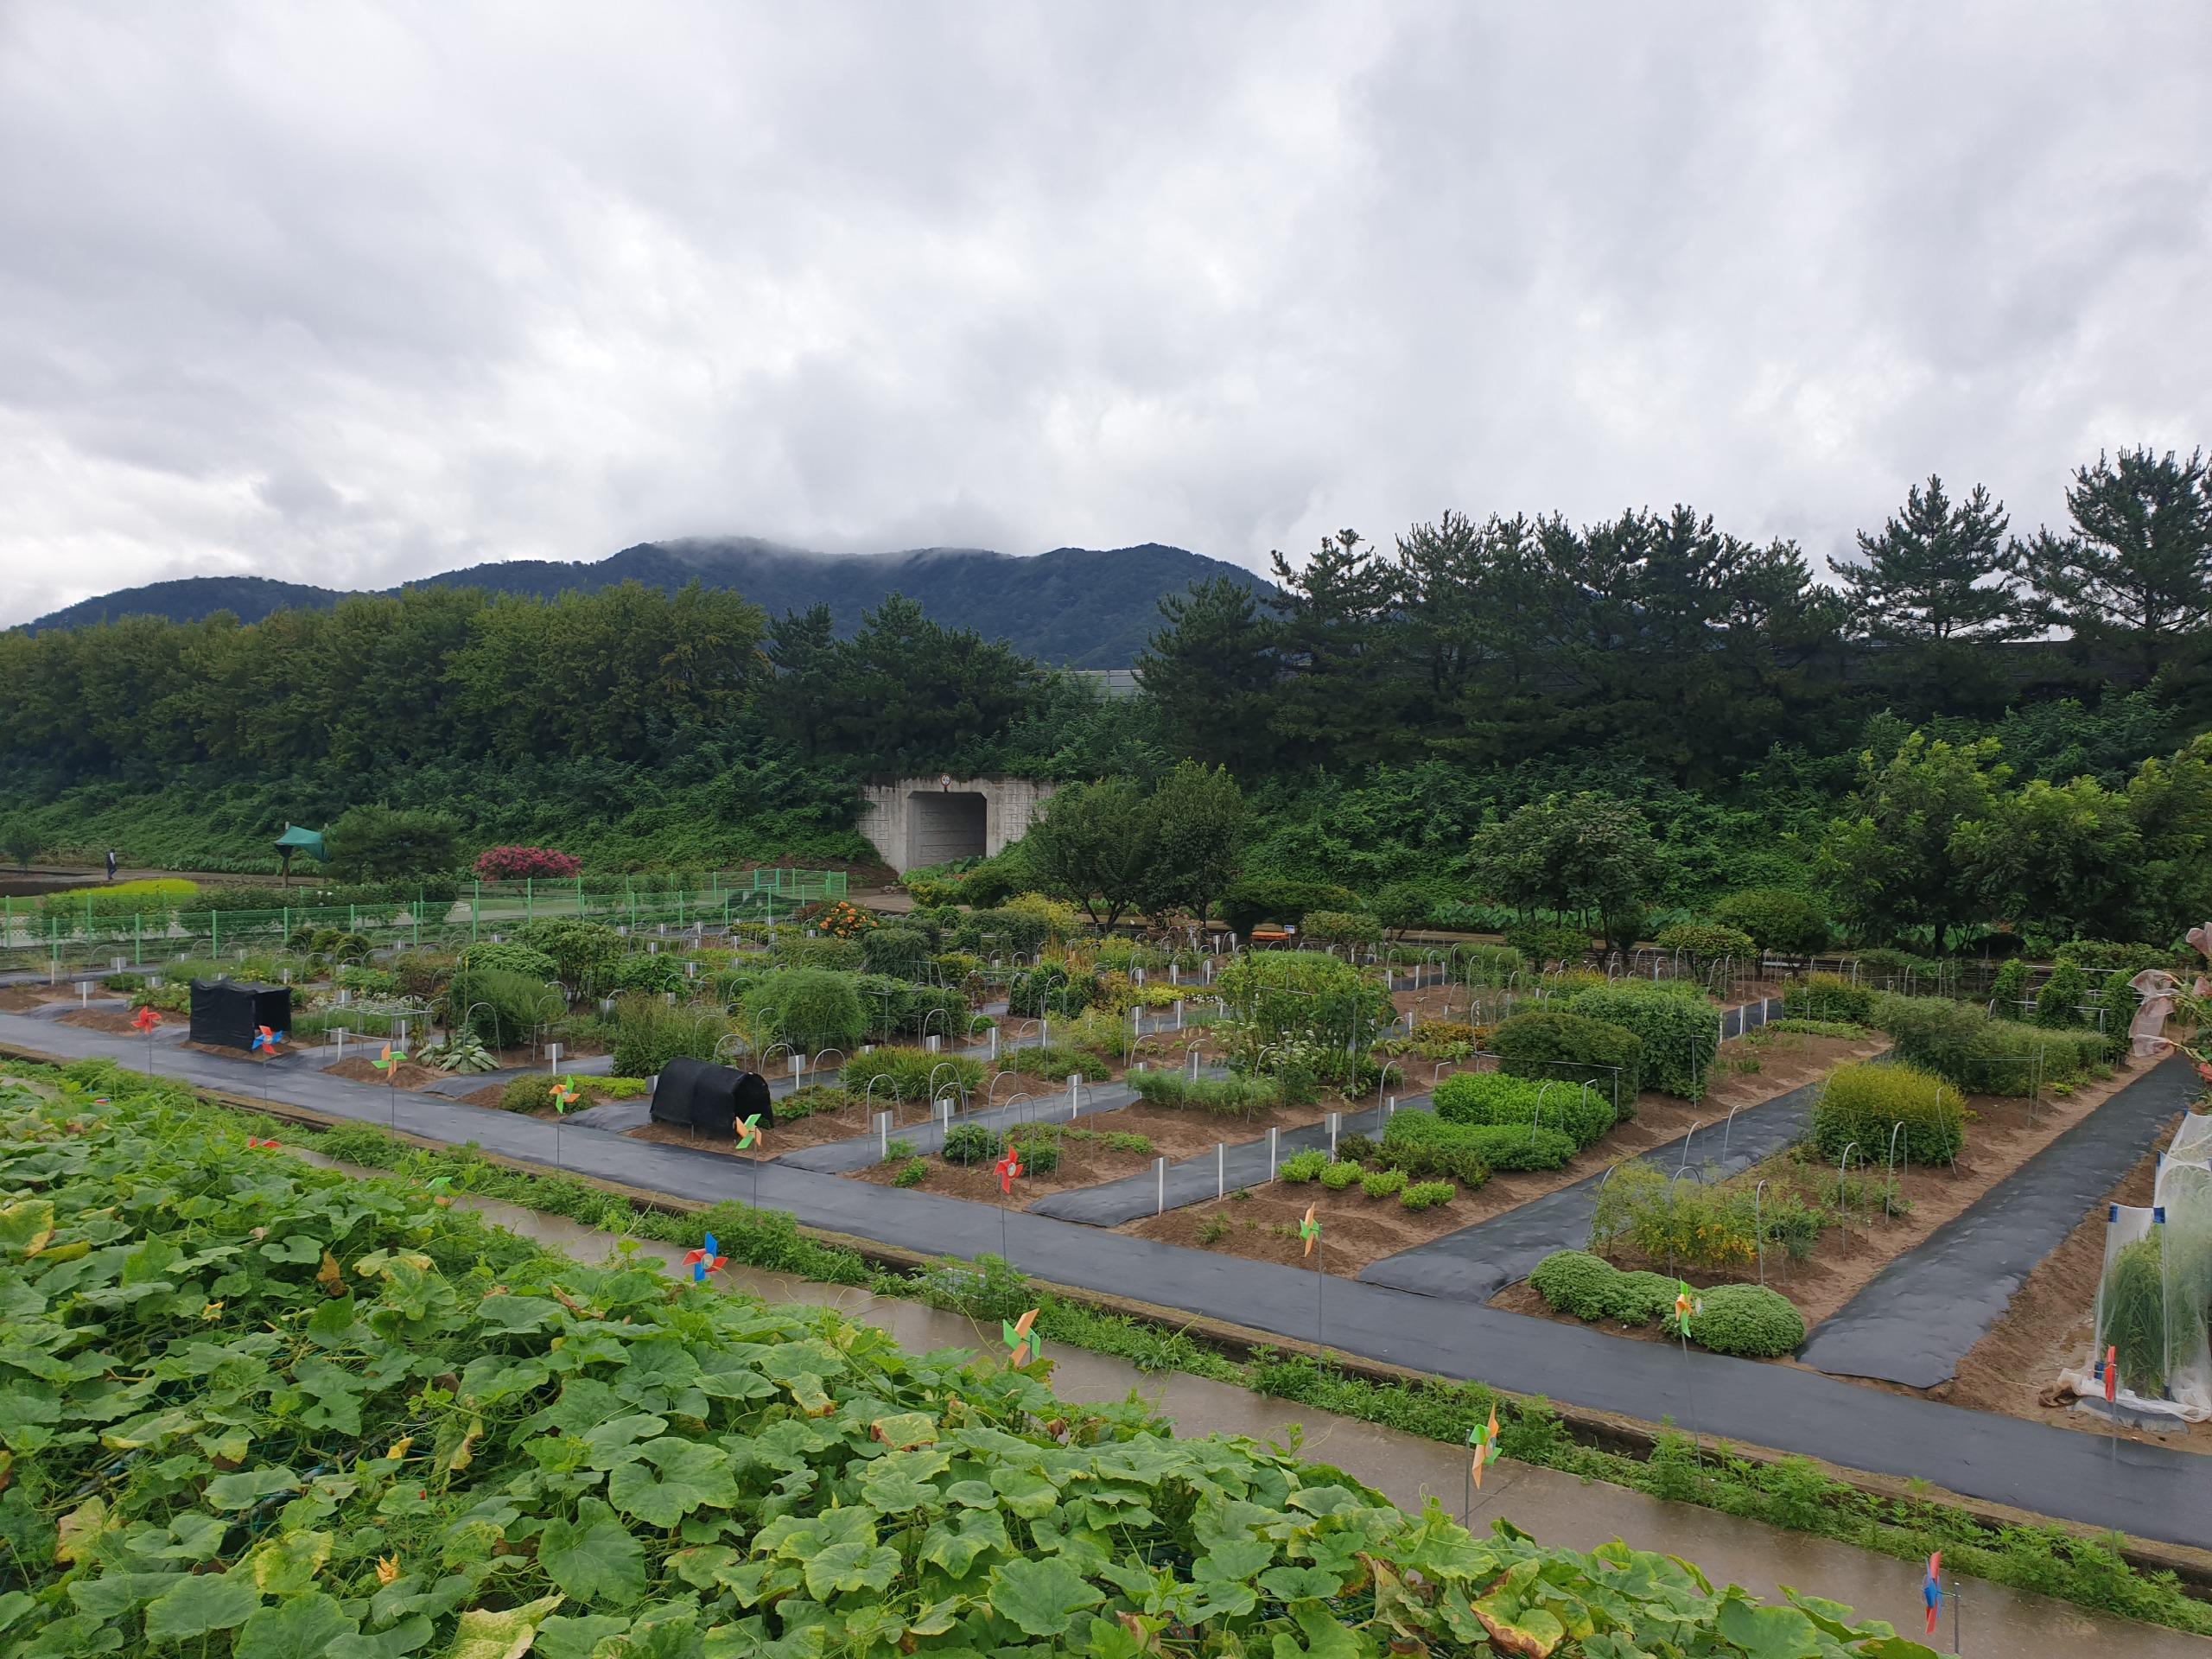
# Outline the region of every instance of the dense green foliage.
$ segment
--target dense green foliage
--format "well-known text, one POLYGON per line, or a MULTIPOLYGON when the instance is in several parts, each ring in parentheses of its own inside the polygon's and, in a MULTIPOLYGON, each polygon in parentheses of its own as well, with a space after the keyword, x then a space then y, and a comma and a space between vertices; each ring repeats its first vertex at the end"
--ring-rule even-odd
POLYGON ((1889 1064, 1864 1063, 1837 1067, 1825 1080, 1811 1118, 1811 1138, 1822 1157, 1838 1160, 1855 1143, 1859 1166, 1886 1165, 1892 1137, 1897 1138, 1898 1160, 1905 1163, 1932 1164, 1949 1161, 1964 1148, 1964 1103, 1956 1088, 1940 1077, 1900 1062, 1889 1064))
POLYGON ((1763 951, 1789 956, 1810 956, 1828 948, 1832 930, 1823 908, 1810 894, 1789 889, 1753 888, 1726 894, 1713 906, 1712 919, 1718 924, 1740 931, 1763 951))
POLYGON ((1642 1041, 1632 1030, 1599 1019, 1572 1013, 1541 1010, 1512 1016, 1498 1024, 1491 1038, 1503 1071, 1520 1077, 1576 1084, 1587 1083, 1605 1093, 1621 1119, 1635 1116, 1637 1096, 1643 1085, 1642 1041))
POLYGON ((1565 1131, 1550 1126, 1486 1125, 1455 1122, 1427 1112, 1407 1109, 1391 1116, 1375 1158, 1410 1177, 1445 1177, 1471 1188, 1480 1185, 1492 1171, 1542 1171, 1560 1168, 1577 1151, 1577 1141, 1565 1131))
POLYGON ((1565 1084, 1501 1073, 1460 1072, 1440 1080, 1432 1094, 1432 1109, 1437 1116, 1449 1122, 1472 1124, 1543 1123, 1566 1131, 1579 1147, 1594 1143, 1614 1126, 1615 1119, 1609 1093, 1586 1085, 1565 1084))
POLYGON ((743 1002, 744 1017, 758 1045, 764 1049, 772 1043, 783 1043, 809 1056, 832 1048, 849 1049, 860 1043, 869 1029, 869 1016, 852 976, 825 969, 798 968, 768 975, 747 989, 743 1002))
POLYGON ((1882 995, 1876 1001, 1869 1021, 1891 1037, 1896 1058, 1946 1078, 1968 1092, 2021 1095, 2071 1080, 2106 1062, 2113 1047, 2103 1035, 2085 1030, 2054 1030, 2009 1020, 1985 1018, 1980 1009, 1937 998, 1882 995))
POLYGON ((1632 1033, 1637 1040, 1637 1063, 1641 1085, 1685 1099, 1698 1100, 1708 1084, 1719 1045, 1719 1012, 1694 986, 1680 981, 1626 982, 1576 991, 1560 1000, 1570 1015, 1609 1025, 1632 1033))
MULTIPOLYGON (((1676 1281, 1649 1272, 1622 1272, 1594 1255, 1562 1250, 1543 1259, 1530 1274, 1530 1282, 1550 1308, 1587 1321, 1609 1320, 1645 1326, 1662 1325, 1677 1339, 1683 1334, 1675 1318, 1676 1281)), ((1688 1320, 1688 1341, 1717 1352, 1745 1357, 1773 1358, 1790 1352, 1805 1340, 1805 1325, 1791 1303, 1776 1291, 1758 1284, 1721 1283, 1693 1294, 1701 1305, 1688 1320)))

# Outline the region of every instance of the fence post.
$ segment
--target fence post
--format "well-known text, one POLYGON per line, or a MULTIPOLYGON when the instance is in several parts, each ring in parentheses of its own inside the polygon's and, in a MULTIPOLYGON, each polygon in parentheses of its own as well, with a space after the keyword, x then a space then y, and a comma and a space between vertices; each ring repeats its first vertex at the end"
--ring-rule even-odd
POLYGON ((1279 1129, 1272 1126, 1268 1131, 1268 1181, 1273 1182, 1276 1178, 1279 1129))
POLYGON ((1163 1154, 1156 1158, 1155 1164, 1156 1188, 1156 1215, 1164 1213, 1164 1195, 1165 1176, 1168 1159, 1163 1154))
POLYGON ((1225 1143, 1217 1142, 1217 1199, 1225 1198, 1225 1143))
POLYGON ((219 938, 219 923, 220 911, 212 909, 209 913, 211 930, 211 957, 219 957, 220 950, 219 938))

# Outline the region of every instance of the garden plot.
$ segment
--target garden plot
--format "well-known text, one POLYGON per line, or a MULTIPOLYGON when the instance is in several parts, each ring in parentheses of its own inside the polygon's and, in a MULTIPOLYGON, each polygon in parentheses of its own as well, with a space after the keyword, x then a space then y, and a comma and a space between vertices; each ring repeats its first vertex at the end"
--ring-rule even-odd
MULTIPOLYGON (((2034 1104, 2018 1096, 1965 1096, 1966 1138, 1955 1162, 1901 1163, 1885 1216, 1884 1160, 1878 1154, 1865 1173, 1857 1164, 1840 1188, 1837 1162, 1802 1143, 1715 1185, 1686 1185, 1675 1194, 1671 1215, 1664 1173, 1600 1198, 1592 1248, 1624 1273, 1652 1272, 1702 1288, 1726 1283, 1761 1282, 1760 1264, 1748 1225, 1753 1194, 1764 1181, 1757 1213, 1770 1230, 1762 1282, 1789 1301, 1808 1332, 1851 1302, 1892 1262, 1919 1246, 2143 1073, 2126 1070, 2034 1104)), ((1573 1314, 1549 1306, 1532 1281, 1503 1289, 1491 1304, 1506 1310, 1581 1324, 1573 1314)), ((1656 1322, 1599 1321, 1611 1334, 1643 1339, 1669 1339, 1656 1322)))
MULTIPOLYGON (((2091 1208, 2063 1243, 2029 1275, 2003 1315, 1960 1361, 1953 1381, 1926 1390, 1898 1389, 1958 1405, 2107 1437, 2113 1432, 2111 1420, 2092 1402, 2085 1406, 2054 1385, 2060 1370, 2074 1364, 2093 1346, 2094 1305, 2105 1259, 2107 1204, 2139 1206, 2151 1205, 2159 1154, 2149 1151, 2102 1202, 2091 1208)), ((2156 1442, 2212 1455, 2212 1424, 2166 1421, 2139 1427, 2123 1414, 2119 1432, 2125 1438, 2156 1442)))
POLYGON ((1722 1151, 1721 1122, 1729 1112, 1761 1105, 1827 1073, 1837 1063, 1878 1052, 1880 1039, 1834 1038, 1779 1031, 1758 1033, 1723 1046, 1714 1082, 1704 1100, 1694 1103, 1647 1091, 1637 1099, 1637 1114, 1554 1170, 1495 1171, 1477 1187, 1456 1182, 1453 1198, 1427 1210, 1408 1210, 1395 1190, 1370 1198, 1357 1179, 1342 1191, 1330 1192, 1319 1179, 1302 1183, 1280 1181, 1252 1188, 1249 1198, 1212 1198, 1126 1224, 1116 1230, 1158 1241, 1266 1261, 1282 1260, 1278 1227, 1315 1203, 1327 1243, 1324 1270, 1351 1278, 1373 1262, 1432 1243, 1598 1175, 1612 1163, 1691 1136, 1691 1160, 1722 1151))

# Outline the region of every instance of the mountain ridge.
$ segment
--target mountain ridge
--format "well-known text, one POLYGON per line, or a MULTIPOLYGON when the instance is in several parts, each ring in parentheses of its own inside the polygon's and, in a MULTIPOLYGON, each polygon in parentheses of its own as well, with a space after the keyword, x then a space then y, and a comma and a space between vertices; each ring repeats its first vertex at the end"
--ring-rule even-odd
POLYGON ((548 599, 567 591, 594 591, 632 579, 671 592, 692 580, 734 589, 773 616, 827 602, 841 633, 851 632, 863 613, 894 592, 915 600, 934 620, 1007 641, 1042 662, 1080 669, 1131 665, 1159 623, 1158 601, 1198 581, 1222 575, 1264 594, 1271 586, 1254 571, 1156 542, 1108 550, 1062 547, 1026 556, 975 548, 928 547, 874 553, 831 554, 748 537, 690 537, 632 544, 597 561, 518 560, 473 565, 375 590, 335 589, 254 575, 188 576, 129 588, 81 601, 22 626, 29 632, 78 627, 143 613, 190 622, 227 610, 249 623, 286 608, 324 608, 357 593, 393 594, 424 587, 470 587, 548 599))

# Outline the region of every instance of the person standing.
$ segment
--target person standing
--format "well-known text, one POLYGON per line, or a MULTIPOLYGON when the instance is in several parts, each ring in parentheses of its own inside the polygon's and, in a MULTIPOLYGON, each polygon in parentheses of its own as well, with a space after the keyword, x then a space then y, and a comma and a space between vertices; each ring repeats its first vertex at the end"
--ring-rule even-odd
POLYGON ((110 848, 105 854, 105 873, 106 880, 111 885, 114 882, 118 868, 118 858, 115 850, 110 848))

